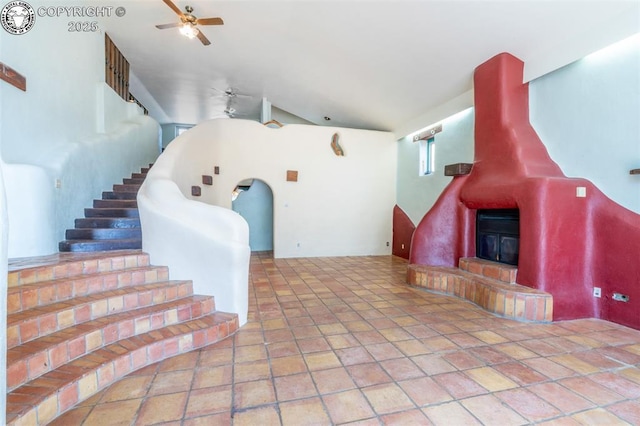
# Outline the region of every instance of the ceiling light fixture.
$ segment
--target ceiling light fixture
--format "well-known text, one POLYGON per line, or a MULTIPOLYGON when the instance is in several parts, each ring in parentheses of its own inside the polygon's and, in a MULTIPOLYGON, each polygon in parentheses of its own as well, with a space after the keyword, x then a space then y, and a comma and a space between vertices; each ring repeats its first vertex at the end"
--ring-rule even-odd
POLYGON ((199 31, 191 22, 185 22, 180 28, 180 33, 190 39, 192 39, 196 37, 199 31))

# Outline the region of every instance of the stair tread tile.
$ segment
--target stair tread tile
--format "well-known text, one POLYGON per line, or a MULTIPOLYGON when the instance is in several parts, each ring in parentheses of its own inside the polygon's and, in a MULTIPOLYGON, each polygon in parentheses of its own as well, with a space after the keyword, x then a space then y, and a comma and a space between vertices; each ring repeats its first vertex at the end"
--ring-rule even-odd
POLYGON ((165 313, 179 307, 195 305, 213 297, 196 295, 194 296, 189 296, 164 303, 142 307, 137 309, 117 313, 107 317, 103 317, 57 331, 51 334, 25 343, 7 350, 7 365, 9 366, 21 360, 27 355, 32 355, 37 352, 50 349, 62 343, 104 328, 106 323, 109 325, 118 325, 123 322, 151 316, 155 313, 165 313))
POLYGON ((192 293, 192 281, 163 281, 161 282, 131 286, 78 297, 69 301, 62 301, 16 313, 7 316, 7 329, 19 329, 18 341, 14 342, 8 342, 9 346, 16 346, 15 343, 22 344, 35 339, 72 326, 82 327, 82 321, 112 315, 116 312, 131 310, 125 302, 128 297, 133 296, 137 299, 137 307, 142 307, 177 299, 185 296, 184 292, 192 293), (52 315, 57 318, 57 322, 53 326, 42 329, 42 317, 52 315), (174 287, 176 291, 171 291, 174 287))
POLYGON ((52 255, 15 259, 9 259, 9 286, 24 284, 30 284, 49 280, 53 278, 68 278, 78 276, 100 270, 97 266, 109 263, 116 269, 124 269, 124 265, 130 266, 134 263, 138 266, 145 266, 149 264, 149 255, 139 250, 121 250, 108 253, 57 253, 52 255))
POLYGON ((169 273, 168 268, 164 266, 152 266, 131 267, 126 269, 119 269, 106 272, 98 272, 70 278, 65 277, 29 284, 24 284, 8 288, 8 297, 14 300, 12 307, 7 311, 10 315, 37 306, 42 306, 54 302, 67 300, 77 296, 84 295, 93 290, 99 285, 99 289, 104 290, 126 287, 135 284, 151 283, 161 281, 168 281, 169 273))

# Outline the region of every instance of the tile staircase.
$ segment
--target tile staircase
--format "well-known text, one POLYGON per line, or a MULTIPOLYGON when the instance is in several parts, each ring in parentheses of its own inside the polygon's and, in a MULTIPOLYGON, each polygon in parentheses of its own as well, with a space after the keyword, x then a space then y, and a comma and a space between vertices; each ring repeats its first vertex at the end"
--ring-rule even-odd
POLYGON ((168 267, 150 265, 148 255, 138 250, 125 250, 105 253, 61 253, 41 258, 18 259, 9 263, 7 311, 7 425, 43 425, 133 371, 158 361, 220 341, 238 329, 237 315, 215 311, 214 297, 193 295, 191 281, 170 281, 168 267))
POLYGON ((477 258, 460 258, 459 263, 459 268, 442 267, 412 264, 407 267, 407 283, 411 285, 425 288, 429 290, 453 295, 470 301, 490 312, 503 317, 522 321, 541 322, 551 322, 553 318, 553 298, 551 294, 516 283, 517 267, 477 258))
POLYGON ((113 184, 113 191, 103 192, 101 200, 94 200, 92 208, 85 208, 85 218, 75 219, 75 228, 66 230, 65 240, 59 243, 59 251, 64 252, 84 252, 129 249, 140 249, 142 245, 141 229, 136 199, 138 190, 142 184, 151 165, 147 168, 142 168, 140 173, 132 173, 131 178, 124 178, 122 184, 113 184))

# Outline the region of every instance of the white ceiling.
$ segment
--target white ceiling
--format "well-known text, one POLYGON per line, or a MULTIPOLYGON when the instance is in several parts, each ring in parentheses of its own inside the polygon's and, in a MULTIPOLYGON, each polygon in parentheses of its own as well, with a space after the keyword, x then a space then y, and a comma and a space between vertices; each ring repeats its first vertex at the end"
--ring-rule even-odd
POLYGON ((228 99, 219 92, 231 87, 248 97, 239 96, 230 100, 239 117, 258 118, 262 97, 266 98, 275 106, 317 124, 395 131, 398 137, 429 124, 434 111, 444 112, 441 106, 461 95, 470 104, 473 68, 500 52, 509 52, 525 61, 527 81, 640 31, 640 1, 595 0, 589 1, 514 0, 510 1, 469 0, 429 1, 380 0, 376 1, 348 0, 245 1, 175 0, 180 9, 189 4, 198 18, 222 17, 226 25, 199 27, 213 44, 204 47, 197 39, 189 40, 174 29, 157 30, 154 25, 178 21, 178 16, 160 0, 125 1, 126 16, 104 19, 104 28, 130 62, 132 71, 149 93, 132 82, 132 91, 161 122, 196 123, 209 118, 222 116, 228 99))

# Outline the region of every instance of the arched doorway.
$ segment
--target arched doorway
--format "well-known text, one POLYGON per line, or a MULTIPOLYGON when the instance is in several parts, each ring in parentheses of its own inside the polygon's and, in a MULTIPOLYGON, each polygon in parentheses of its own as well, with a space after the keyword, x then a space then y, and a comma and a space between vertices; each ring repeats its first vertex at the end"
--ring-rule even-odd
POLYGON ((257 179, 248 179, 239 182, 232 194, 232 209, 241 215, 249 223, 249 243, 252 251, 269 251, 273 250, 273 194, 271 188, 264 181, 257 179))

